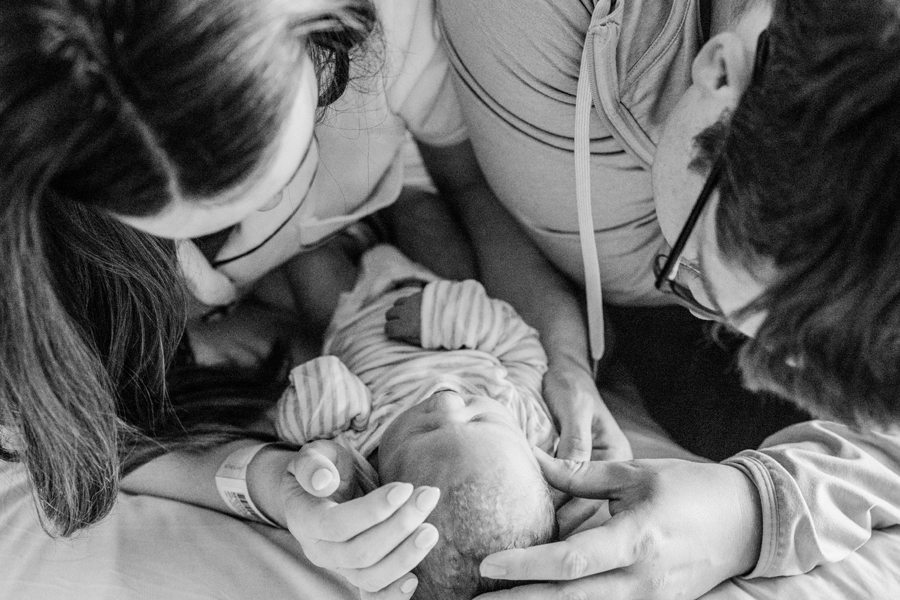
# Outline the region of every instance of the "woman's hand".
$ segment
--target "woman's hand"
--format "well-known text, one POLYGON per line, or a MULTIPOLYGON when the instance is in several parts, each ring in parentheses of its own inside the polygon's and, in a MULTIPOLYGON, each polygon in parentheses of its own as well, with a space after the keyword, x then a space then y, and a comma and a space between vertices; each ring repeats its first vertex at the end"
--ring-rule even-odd
POLYGON ((555 460, 537 450, 542 469, 552 485, 578 497, 609 499, 611 519, 597 528, 578 533, 561 542, 531 548, 506 551, 489 556, 481 563, 481 575, 499 579, 552 581, 479 596, 479 600, 533 600, 550 598, 659 599, 693 600, 725 580, 752 570, 758 559, 761 545, 761 509, 756 488, 739 470, 725 465, 674 460, 646 460, 584 463, 555 460))
POLYGON ((577 461, 598 460, 629 460, 633 457, 630 444, 621 429, 601 398, 591 374, 585 365, 569 362, 551 362, 550 368, 544 377, 543 386, 544 398, 559 423, 560 439, 556 454, 558 458, 577 461))
POLYGON ((308 559, 317 566, 337 572, 362 590, 363 599, 380 600, 407 600, 416 588, 416 577, 408 573, 425 557, 437 541, 438 533, 434 526, 423 522, 437 504, 439 496, 438 488, 422 487, 415 489, 409 483, 393 483, 379 488, 360 498, 352 456, 335 442, 319 441, 304 446, 290 462, 282 481, 285 519, 289 530, 299 541, 308 559))

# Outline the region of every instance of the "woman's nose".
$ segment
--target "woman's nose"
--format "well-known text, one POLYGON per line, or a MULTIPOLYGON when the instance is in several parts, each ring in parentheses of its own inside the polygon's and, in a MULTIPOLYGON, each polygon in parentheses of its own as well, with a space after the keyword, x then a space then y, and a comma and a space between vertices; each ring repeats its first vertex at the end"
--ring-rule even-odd
POLYGON ((281 190, 271 198, 264 204, 257 209, 260 212, 265 212, 273 209, 278 206, 281 202, 285 192, 281 190))

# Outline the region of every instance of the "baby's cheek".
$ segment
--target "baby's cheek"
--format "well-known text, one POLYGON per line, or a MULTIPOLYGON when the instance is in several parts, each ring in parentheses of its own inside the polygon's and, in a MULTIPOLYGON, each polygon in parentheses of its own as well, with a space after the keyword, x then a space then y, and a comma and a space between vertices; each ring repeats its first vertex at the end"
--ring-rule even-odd
POLYGON ((383 443, 369 459, 378 472, 382 485, 397 481, 408 481, 404 476, 404 470, 402 466, 404 462, 402 449, 396 449, 383 443))

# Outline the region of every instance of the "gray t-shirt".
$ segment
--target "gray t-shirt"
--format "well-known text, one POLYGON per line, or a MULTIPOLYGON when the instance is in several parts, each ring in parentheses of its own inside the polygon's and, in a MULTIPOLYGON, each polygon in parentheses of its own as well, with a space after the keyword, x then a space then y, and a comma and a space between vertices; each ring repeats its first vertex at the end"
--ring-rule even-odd
MULTIPOLYGON (((584 42, 598 0, 437 0, 439 19, 456 76, 457 90, 473 145, 488 181, 503 204, 519 219, 548 258, 573 280, 584 283, 575 195, 574 144, 576 92, 584 42)), ((621 304, 660 304, 667 301, 652 286, 652 265, 655 255, 668 249, 657 222, 647 165, 665 117, 690 84, 690 65, 701 44, 703 34, 696 0, 634 0, 616 3, 612 13, 595 16, 592 27, 602 33, 606 47, 599 57, 605 68, 596 72, 596 86, 616 89, 617 116, 636 123, 646 139, 643 161, 600 108, 592 113, 590 136, 593 211, 605 300, 621 304)))

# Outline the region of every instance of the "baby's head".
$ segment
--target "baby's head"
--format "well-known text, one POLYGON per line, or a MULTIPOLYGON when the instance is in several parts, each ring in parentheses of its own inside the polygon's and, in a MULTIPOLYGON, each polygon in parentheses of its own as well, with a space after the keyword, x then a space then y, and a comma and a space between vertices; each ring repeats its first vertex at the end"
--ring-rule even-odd
POLYGON ((386 430, 379 448, 379 469, 382 482, 401 481, 438 487, 442 498, 428 519, 442 536, 435 547, 415 571, 420 583, 415 596, 417 600, 469 600, 477 594, 510 586, 507 582, 482 578, 479 573, 480 562, 488 555, 505 549, 526 547, 555 540, 557 532, 555 513, 548 486, 541 473, 525 435, 511 413, 500 403, 487 397, 462 395, 449 391, 440 391, 400 415, 386 430))

